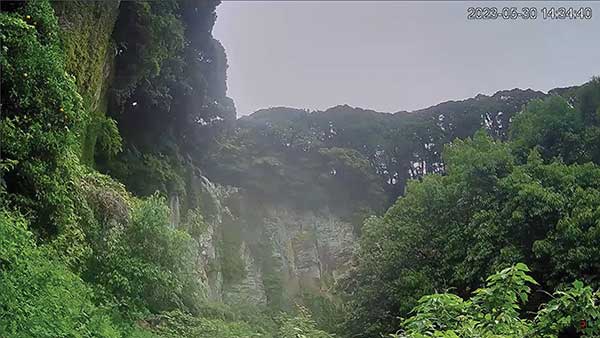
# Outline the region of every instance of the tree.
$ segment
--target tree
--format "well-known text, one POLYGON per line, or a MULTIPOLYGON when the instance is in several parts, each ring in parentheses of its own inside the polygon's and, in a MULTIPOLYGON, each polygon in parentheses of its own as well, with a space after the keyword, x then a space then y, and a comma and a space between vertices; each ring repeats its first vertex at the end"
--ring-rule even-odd
MULTIPOLYGON (((407 314, 422 295, 436 291, 452 289, 459 295, 465 296, 481 285, 489 273, 523 261, 532 267, 532 273, 546 288, 557 288, 578 277, 594 287, 598 286, 599 255, 597 249, 600 236, 598 224, 600 220, 598 196, 600 192, 600 167, 594 164, 565 164, 558 162, 545 163, 536 149, 532 150, 524 163, 520 164, 509 143, 496 141, 482 133, 477 133, 472 139, 458 140, 447 146, 443 155, 446 166, 445 174, 426 175, 421 181, 410 182, 406 194, 395 203, 382 218, 373 218, 365 223, 356 262, 355 270, 341 287, 346 293, 348 313, 346 327, 351 333, 366 337, 387 330, 398 324, 397 318, 407 314)), ((543 299, 537 294, 528 306, 533 307, 543 299)))

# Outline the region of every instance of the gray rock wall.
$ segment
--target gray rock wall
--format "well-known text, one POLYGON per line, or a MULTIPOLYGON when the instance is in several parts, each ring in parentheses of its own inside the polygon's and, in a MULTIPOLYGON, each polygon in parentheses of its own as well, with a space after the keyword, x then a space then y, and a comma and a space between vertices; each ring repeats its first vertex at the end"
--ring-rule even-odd
MULTIPOLYGON (((199 244, 198 265, 204 282, 208 289, 207 295, 211 300, 237 303, 268 304, 270 299, 279 298, 294 302, 304 292, 322 293, 327 291, 339 275, 345 271, 350 261, 355 242, 352 224, 341 219, 326 208, 318 211, 300 210, 288 205, 279 205, 275 203, 256 203, 239 188, 217 185, 201 175, 193 180, 198 186, 194 188, 199 191, 201 210, 208 224, 206 231, 197 240, 199 244), (224 223, 235 224, 234 228, 239 230, 241 239, 238 252, 230 253, 239 255, 244 265, 244 276, 232 283, 223 280, 220 244, 224 223), (274 279, 279 288, 270 288, 267 284, 272 283, 274 279)), ((178 220, 183 212, 173 211, 173 221, 178 220)), ((171 205, 178 205, 174 197, 171 205)))

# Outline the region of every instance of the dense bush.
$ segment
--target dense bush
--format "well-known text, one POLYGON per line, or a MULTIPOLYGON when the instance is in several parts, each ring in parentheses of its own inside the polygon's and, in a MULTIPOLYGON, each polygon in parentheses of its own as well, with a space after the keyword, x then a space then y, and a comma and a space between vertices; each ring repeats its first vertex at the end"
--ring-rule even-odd
POLYGON ((72 198, 73 188, 70 175, 77 162, 75 151, 78 145, 78 134, 87 116, 81 108, 81 99, 71 76, 65 72, 64 59, 58 38, 57 21, 48 1, 29 1, 16 12, 0 12, 1 43, 2 47, 0 62, 2 69, 1 85, 2 115, 0 130, 2 137, 2 158, 15 164, 3 176, 10 203, 28 215, 33 230, 42 239, 54 238, 60 235, 66 238, 62 250, 70 250, 72 254, 82 256, 85 249, 73 247, 82 242, 82 236, 76 225, 77 220, 76 207, 72 198))
POLYGON ((121 337, 120 331, 112 322, 108 312, 94 306, 92 290, 76 275, 53 256, 46 246, 39 247, 35 244, 33 234, 27 230, 28 223, 19 215, 2 209, 0 213, 0 291, 0 335, 13 338, 45 337, 49 338, 62 337, 99 337, 114 338, 121 337))
POLYGON ((120 235, 115 227, 100 246, 104 246, 104 251, 95 248, 95 259, 84 276, 88 284, 53 256, 53 250, 35 245, 33 234, 27 230, 28 223, 18 214, 0 210, 0 313, 0 333, 16 338, 96 337, 101 338, 201 338, 272 337, 276 325, 268 315, 256 309, 210 304, 199 299, 198 276, 191 270, 194 257, 189 257, 189 236, 165 226, 164 202, 160 198, 154 197, 144 201, 137 201, 131 216, 131 224, 120 235), (192 308, 199 316, 176 310, 153 315, 147 311, 173 310, 179 308, 192 308), (130 319, 141 318, 135 326, 130 319), (95 304, 99 300, 103 304, 100 308, 95 304))
POLYGON ((212 338, 216 337, 223 338, 269 338, 274 337, 270 331, 264 328, 268 326, 269 318, 264 318, 264 323, 253 323, 233 318, 225 318, 195 317, 188 314, 177 311, 167 312, 148 318, 149 329, 162 337, 169 338, 212 338))
MULTIPOLYGON (((153 196, 144 200, 132 200, 133 206, 131 210, 124 210, 131 215, 126 216, 117 223, 106 222, 100 229, 106 229, 94 247, 94 255, 85 274, 87 280, 97 285, 107 297, 106 301, 112 302, 125 312, 143 314, 148 311, 156 313, 165 310, 184 309, 193 310, 205 293, 195 265, 198 248, 188 233, 171 228, 169 221, 169 210, 163 198, 153 196)), ((110 191, 105 187, 105 191, 110 191)))
POLYGON ((306 308, 300 307, 298 309, 298 315, 293 317, 284 317, 280 319, 280 326, 278 332, 278 338, 295 338, 299 337, 306 338, 332 338, 333 336, 317 328, 315 322, 306 308))
POLYGON ((453 294, 435 294, 422 297, 412 312, 412 316, 404 321, 402 330, 389 337, 411 337, 415 338, 428 337, 464 338, 477 337, 488 338, 555 337, 567 331, 574 331, 585 336, 594 337, 600 334, 600 291, 595 292, 589 287, 584 286, 582 282, 577 281, 564 290, 555 292, 552 300, 542 305, 533 318, 521 317, 519 311, 521 306, 527 302, 531 290, 528 285, 537 285, 536 281, 528 274, 529 270, 526 265, 519 263, 514 266, 507 268, 488 277, 486 286, 475 291, 469 300, 465 300, 453 294))

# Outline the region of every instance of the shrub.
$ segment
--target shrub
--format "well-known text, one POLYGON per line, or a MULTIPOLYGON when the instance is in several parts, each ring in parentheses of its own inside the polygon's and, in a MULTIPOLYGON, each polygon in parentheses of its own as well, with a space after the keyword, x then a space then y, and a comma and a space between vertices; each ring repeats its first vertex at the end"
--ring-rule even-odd
POLYGON ((36 337, 40 338, 71 337, 100 337, 113 338, 122 337, 106 312, 93 305, 91 291, 78 276, 74 274, 65 266, 51 257, 45 247, 35 246, 32 233, 27 230, 28 223, 17 214, 0 209, 0 291, 0 332, 7 337, 18 338, 36 337))
POLYGON ((79 162, 74 153, 78 146, 78 135, 87 116, 81 108, 81 100, 72 77, 65 72, 64 60, 57 33, 57 20, 48 1, 38 0, 28 2, 16 11, 0 13, 0 65, 2 69, 1 84, 1 101, 3 113, 0 122, 0 133, 2 137, 2 158, 12 163, 11 167, 3 173, 3 181, 6 188, 8 202, 27 215, 33 231, 43 240, 60 238, 55 244, 58 254, 74 265, 82 260, 90 251, 83 246, 83 235, 77 225, 76 207, 72 197, 74 188, 71 178, 72 172, 79 162))
POLYGON ((185 232, 169 227, 169 210, 163 198, 155 195, 146 199, 135 200, 131 212, 131 219, 121 232, 115 233, 115 237, 96 253, 94 262, 90 266, 89 277, 91 282, 98 284, 101 289, 107 292, 107 297, 114 297, 114 302, 123 310, 133 313, 158 312, 168 310, 193 308, 205 294, 200 282, 200 278, 195 266, 197 246, 193 239, 185 232))
POLYGON ((279 329, 278 334, 280 338, 295 338, 299 337, 308 338, 333 338, 333 336, 316 328, 316 324, 307 309, 299 306, 298 309, 298 315, 294 317, 285 317, 281 318, 280 328, 279 329))
POLYGON ((520 304, 526 304, 531 288, 527 285, 538 283, 528 274, 529 270, 526 265, 519 263, 488 277, 486 286, 475 291, 472 297, 466 300, 451 294, 435 294, 422 297, 413 311, 413 315, 404 321, 403 328, 399 333, 390 335, 390 337, 411 337, 415 338, 428 337, 486 337, 490 338, 555 337, 563 331, 571 328, 583 335, 596 337, 600 332, 599 320, 600 316, 600 292, 593 292, 590 287, 584 287, 582 282, 576 280, 568 290, 555 292, 552 300, 547 304, 542 305, 535 318, 530 319, 520 316, 520 304))

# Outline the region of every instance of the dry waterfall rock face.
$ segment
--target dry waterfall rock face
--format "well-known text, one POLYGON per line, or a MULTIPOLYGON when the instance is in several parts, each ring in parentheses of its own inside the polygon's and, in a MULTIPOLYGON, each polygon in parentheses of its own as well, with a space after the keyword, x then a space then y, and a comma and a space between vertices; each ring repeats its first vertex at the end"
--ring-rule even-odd
POLYGON ((280 272, 285 281, 286 291, 293 295, 300 291, 320 291, 327 286, 323 283, 330 277, 336 277, 350 260, 355 241, 352 225, 341 220, 327 210, 317 213, 310 211, 301 211, 284 208, 276 208, 268 210, 265 220, 266 228, 272 232, 272 253, 280 264, 280 272))
MULTIPOLYGON (((343 220, 326 208, 319 211, 303 210, 292 206, 272 203, 260 203, 248 196, 242 189, 216 184, 204 176, 198 175, 191 180, 199 196, 200 206, 207 225, 202 234, 196 238, 198 245, 198 269, 207 288, 207 297, 211 300, 234 304, 239 303, 247 303, 267 305, 275 298, 291 301, 300 297, 306 292, 317 294, 326 292, 340 275, 348 269, 356 241, 352 223, 343 220), (239 256, 243 271, 239 279, 227 282, 223 272, 226 254, 239 256), (222 243, 226 229, 233 228, 239 237, 239 245, 232 251, 224 252, 222 243)), ((180 226, 182 216, 180 197, 171 196, 170 203, 176 210, 172 210, 172 220, 175 226, 180 226)))
POLYGON ((199 270, 204 281, 207 286, 208 298, 215 301, 222 301, 222 275, 219 269, 215 268, 217 261, 217 254, 214 237, 215 235, 215 230, 212 225, 208 225, 206 232, 201 235, 198 239, 199 247, 199 255, 198 260, 199 270))
POLYGON ((264 281, 262 271, 255 258, 246 244, 243 241, 240 250, 240 254, 244 263, 245 275, 241 281, 227 286, 223 291, 223 299, 225 303, 234 304, 248 304, 267 305, 267 297, 263 281, 264 281))

